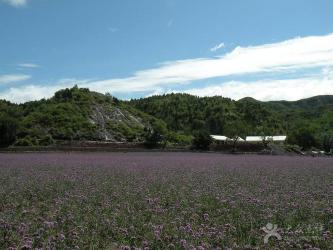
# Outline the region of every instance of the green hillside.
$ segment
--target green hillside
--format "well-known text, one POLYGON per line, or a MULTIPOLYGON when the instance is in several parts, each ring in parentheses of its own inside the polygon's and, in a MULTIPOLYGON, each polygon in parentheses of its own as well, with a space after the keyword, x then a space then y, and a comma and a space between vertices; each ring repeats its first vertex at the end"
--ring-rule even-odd
POLYGON ((236 101, 218 96, 214 97, 205 97, 201 98, 186 94, 169 94, 167 95, 150 97, 131 101, 131 105, 140 110, 165 121, 170 129, 187 134, 192 134, 197 130, 205 130, 212 134, 233 135, 236 133, 240 136, 253 135, 278 135, 287 134, 289 143, 301 145, 305 148, 317 147, 328 149, 332 143, 333 133, 333 96, 319 96, 294 102, 281 101, 275 102, 261 102, 251 98, 246 98, 236 101))
POLYGON ((265 104, 250 98, 245 98, 237 102, 227 98, 219 97, 207 97, 201 98, 186 94, 168 94, 170 95, 157 96, 136 100, 130 102, 133 106, 145 112, 165 121, 170 129, 187 133, 193 133, 193 131, 205 129, 214 134, 229 134, 235 127, 239 128, 239 136, 254 134, 252 135, 259 135, 265 132, 275 134, 285 133, 286 129, 286 124, 278 122, 278 114, 274 112, 265 104))
POLYGON ((230 137, 239 136, 244 137, 248 135, 287 135, 289 144, 298 144, 305 149, 316 148, 328 150, 333 146, 333 96, 320 96, 293 102, 280 101, 268 102, 261 102, 251 98, 246 98, 236 101, 218 96, 201 98, 186 94, 170 94, 129 101, 121 101, 109 94, 105 95, 76 87, 69 89, 60 90, 50 99, 24 103, 17 105, 0 99, 0 146, 12 145, 23 146, 43 146, 72 141, 129 142, 166 142, 190 144, 192 136, 201 132, 225 135, 230 137))
POLYGON ((5 101, 0 101, 0 141, 2 146, 7 146, 13 144, 20 146, 31 146, 35 145, 40 146, 51 145, 58 141, 97 141, 120 142, 142 142, 146 140, 150 133, 157 131, 168 136, 169 140, 177 139, 177 135, 167 130, 164 122, 142 112, 115 98, 110 95, 104 95, 75 87, 71 89, 65 89, 57 92, 51 99, 25 103, 20 105, 16 105, 5 101))

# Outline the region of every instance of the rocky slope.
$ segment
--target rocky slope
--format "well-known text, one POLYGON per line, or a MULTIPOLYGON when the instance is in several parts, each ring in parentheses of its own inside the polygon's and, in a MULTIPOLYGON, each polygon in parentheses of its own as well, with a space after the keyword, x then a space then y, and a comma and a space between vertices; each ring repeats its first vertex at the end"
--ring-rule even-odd
POLYGON ((164 126, 163 122, 133 108, 111 96, 89 91, 88 89, 80 89, 75 87, 71 89, 65 89, 57 92, 51 99, 25 103, 21 105, 17 105, 4 101, 0 101, 0 144, 5 145, 15 144, 19 146, 48 145, 61 141, 92 141, 115 142, 143 142, 148 131, 153 130, 154 125, 157 124, 164 126))

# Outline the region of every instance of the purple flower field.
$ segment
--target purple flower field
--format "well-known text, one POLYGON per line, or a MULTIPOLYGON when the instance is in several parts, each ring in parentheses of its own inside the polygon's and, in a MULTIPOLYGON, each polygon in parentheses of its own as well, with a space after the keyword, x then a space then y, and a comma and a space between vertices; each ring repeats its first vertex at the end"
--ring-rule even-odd
POLYGON ((0 249, 333 249, 333 158, 292 157, 286 156, 228 155, 210 153, 18 153, 16 154, 0 154, 0 249), (269 242, 265 245, 264 240, 269 223, 277 226, 275 233, 281 236, 281 241, 273 236, 269 238, 269 242))

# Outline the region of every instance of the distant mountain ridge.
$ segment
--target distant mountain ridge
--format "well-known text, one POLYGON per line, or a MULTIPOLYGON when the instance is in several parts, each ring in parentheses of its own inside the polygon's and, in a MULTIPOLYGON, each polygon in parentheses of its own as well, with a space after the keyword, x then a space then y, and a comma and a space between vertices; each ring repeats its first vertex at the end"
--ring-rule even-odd
POLYGON ((273 106, 283 106, 286 108, 312 108, 324 106, 328 106, 333 105, 333 95, 318 95, 320 96, 315 96, 307 98, 294 101, 278 100, 280 101, 260 101, 255 99, 251 97, 246 97, 239 100, 238 101, 238 102, 249 101, 270 104, 273 106))

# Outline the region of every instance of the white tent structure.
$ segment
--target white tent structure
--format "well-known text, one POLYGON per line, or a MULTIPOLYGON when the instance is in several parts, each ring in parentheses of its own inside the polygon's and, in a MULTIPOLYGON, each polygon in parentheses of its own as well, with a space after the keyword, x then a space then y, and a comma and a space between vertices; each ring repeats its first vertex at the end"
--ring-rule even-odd
POLYGON ((287 136, 247 136, 246 139, 247 142, 262 142, 263 140, 267 141, 280 142, 285 142, 287 138, 287 136))
MULTIPOLYGON (((265 141, 276 142, 285 142, 287 138, 288 137, 283 135, 281 136, 247 136, 245 140, 243 138, 239 137, 238 136, 237 141, 242 142, 263 142, 265 139, 265 141)), ((221 142, 234 141, 234 139, 233 138, 229 138, 225 136, 221 135, 212 135, 210 136, 214 139, 213 140, 221 142)))
POLYGON ((217 141, 221 141, 226 142, 224 141, 230 140, 228 137, 220 135, 211 135, 212 138, 217 141))
MULTIPOLYGON (((229 138, 225 136, 219 135, 211 135, 212 138, 217 141, 221 141, 223 142, 230 141, 234 141, 234 138, 229 138)), ((237 137, 237 141, 241 142, 245 142, 245 140, 243 138, 239 137, 237 137)))
POLYGON ((276 142, 285 142, 287 138, 287 136, 273 136, 273 141, 276 142))
POLYGON ((245 142, 245 140, 243 138, 239 137, 237 137, 237 140, 240 142, 245 142))
POLYGON ((263 136, 247 136, 246 139, 247 142, 262 142, 264 138, 263 136))

